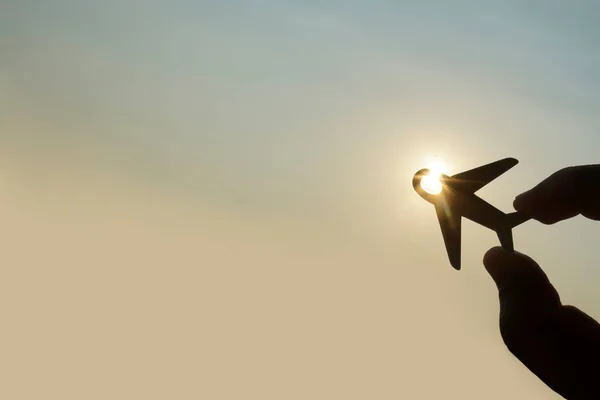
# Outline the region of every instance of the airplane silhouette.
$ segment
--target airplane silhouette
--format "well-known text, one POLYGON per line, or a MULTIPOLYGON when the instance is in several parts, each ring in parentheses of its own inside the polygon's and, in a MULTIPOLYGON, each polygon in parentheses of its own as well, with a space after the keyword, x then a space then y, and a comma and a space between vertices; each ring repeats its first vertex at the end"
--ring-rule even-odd
POLYGON ((441 190, 440 194, 431 194, 424 189, 421 184, 422 179, 431 173, 429 169, 422 169, 413 176, 413 186, 416 192, 427 201, 434 205, 441 229, 450 264, 458 271, 461 267, 461 216, 497 232, 502 247, 510 251, 514 251, 512 229, 531 218, 517 212, 505 213, 499 210, 476 195, 475 192, 519 163, 517 159, 507 158, 451 176, 440 174, 441 190))

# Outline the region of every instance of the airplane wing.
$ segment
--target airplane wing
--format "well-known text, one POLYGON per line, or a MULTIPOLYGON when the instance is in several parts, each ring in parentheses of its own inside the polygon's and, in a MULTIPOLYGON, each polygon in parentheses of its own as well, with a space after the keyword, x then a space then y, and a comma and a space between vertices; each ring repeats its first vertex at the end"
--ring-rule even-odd
POLYGON ((488 183, 492 181, 504 173, 511 168, 518 164, 518 160, 511 158, 506 158, 501 160, 482 166, 460 173, 453 175, 451 181, 447 183, 455 189, 460 191, 473 193, 480 189, 488 183))
POLYGON ((460 270, 461 266, 461 216, 456 214, 452 214, 444 204, 438 202, 435 207, 438 218, 444 241, 450 263, 456 270, 460 270))

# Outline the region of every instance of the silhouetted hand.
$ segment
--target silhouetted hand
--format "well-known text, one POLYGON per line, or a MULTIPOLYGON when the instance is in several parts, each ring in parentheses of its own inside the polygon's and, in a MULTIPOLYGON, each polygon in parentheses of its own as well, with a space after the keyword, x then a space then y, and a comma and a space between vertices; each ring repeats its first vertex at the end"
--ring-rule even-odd
MULTIPOLYGON (((509 350, 528 368, 556 392, 568 399, 600 399, 600 324, 586 314, 574 307, 561 304, 559 295, 537 263, 526 255, 516 252, 508 252, 498 246, 488 251, 484 258, 484 265, 498 287, 500 304, 500 329, 502 337, 509 350)), ((551 224, 580 214, 595 220, 600 220, 600 165, 566 168, 554 174, 529 191, 515 198, 514 208, 545 224, 551 224)))

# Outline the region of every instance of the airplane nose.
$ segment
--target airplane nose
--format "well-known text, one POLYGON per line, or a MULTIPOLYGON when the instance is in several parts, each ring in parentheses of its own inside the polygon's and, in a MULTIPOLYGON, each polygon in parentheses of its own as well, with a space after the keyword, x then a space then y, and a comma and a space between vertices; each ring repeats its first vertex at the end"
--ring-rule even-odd
POLYGON ((440 199, 439 195, 440 195, 444 187, 443 181, 445 177, 445 175, 430 177, 431 171, 428 169, 421 169, 413 176, 413 188, 422 198, 431 203, 436 203, 440 199), (423 180, 427 178, 427 181, 423 180))
POLYGON ((422 197, 426 200, 430 195, 423 188, 421 184, 422 179, 430 173, 430 169, 422 169, 415 173, 415 174, 412 181, 414 190, 422 197))

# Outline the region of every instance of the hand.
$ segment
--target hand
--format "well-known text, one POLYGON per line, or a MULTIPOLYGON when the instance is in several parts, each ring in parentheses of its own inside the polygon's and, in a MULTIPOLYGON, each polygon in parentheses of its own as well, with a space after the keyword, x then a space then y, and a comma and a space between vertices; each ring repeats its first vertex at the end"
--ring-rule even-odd
POLYGON ((565 168, 555 173, 530 190, 516 197, 513 205, 517 211, 521 212, 545 224, 552 224, 581 214, 586 217, 595 220, 600 220, 600 164, 565 168))
MULTIPOLYGON (((509 350, 528 368, 552 389, 567 399, 600 399, 600 324, 574 306, 562 305, 559 295, 537 263, 524 254, 506 251, 499 246, 488 251, 484 258, 484 265, 498 287, 500 304, 500 329, 502 337, 509 350)), ((554 174, 529 191, 516 198, 514 204, 517 210, 545 224, 551 224, 580 214, 595 220, 600 220, 600 165, 566 168, 554 174)))

